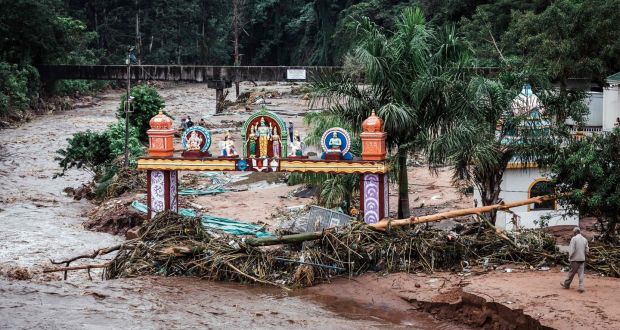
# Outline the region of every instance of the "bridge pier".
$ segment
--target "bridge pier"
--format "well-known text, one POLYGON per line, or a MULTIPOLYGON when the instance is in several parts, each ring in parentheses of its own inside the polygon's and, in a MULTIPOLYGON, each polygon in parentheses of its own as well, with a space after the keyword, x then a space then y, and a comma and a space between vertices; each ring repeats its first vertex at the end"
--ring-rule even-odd
POLYGON ((216 106, 215 113, 221 113, 223 110, 221 104, 221 102, 224 96, 224 89, 232 87, 232 83, 231 81, 221 80, 209 80, 211 81, 207 81, 207 87, 216 90, 215 100, 216 106))
POLYGON ((220 113, 223 111, 222 106, 222 102, 221 102, 223 95, 223 89, 216 89, 216 94, 215 98, 216 104, 215 114, 220 113))

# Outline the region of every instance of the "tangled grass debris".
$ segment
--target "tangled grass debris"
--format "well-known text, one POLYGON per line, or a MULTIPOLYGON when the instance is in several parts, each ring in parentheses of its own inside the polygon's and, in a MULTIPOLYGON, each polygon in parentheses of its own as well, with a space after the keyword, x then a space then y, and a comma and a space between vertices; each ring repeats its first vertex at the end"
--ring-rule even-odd
MULTIPOLYGON (((286 287, 298 287, 309 286, 325 281, 336 275, 357 275, 369 271, 402 272, 462 271, 471 266, 491 267, 508 263, 534 267, 561 263, 567 258, 556 249, 554 237, 539 230, 526 230, 506 235, 498 235, 495 230, 478 223, 463 226, 459 233, 444 231, 423 226, 392 229, 387 232, 379 232, 359 222, 347 227, 325 231, 321 239, 297 244, 266 247, 251 246, 242 238, 204 228, 198 218, 183 217, 171 212, 163 212, 147 222, 140 232, 140 238, 122 246, 117 255, 107 267, 106 278, 132 277, 146 275, 177 276, 193 276, 216 281, 257 282, 286 287)), ((614 258, 611 266, 599 265, 608 261, 599 258, 599 262, 592 262, 594 269, 613 270, 607 274, 618 276, 616 271, 619 261, 614 258)))

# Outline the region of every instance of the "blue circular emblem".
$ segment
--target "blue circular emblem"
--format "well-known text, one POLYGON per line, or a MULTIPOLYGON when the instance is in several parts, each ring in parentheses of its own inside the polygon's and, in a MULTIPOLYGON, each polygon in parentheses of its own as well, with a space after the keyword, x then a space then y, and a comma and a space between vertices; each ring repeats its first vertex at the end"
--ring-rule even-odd
POLYGON ((339 149, 341 154, 346 154, 349 150, 351 146, 351 139, 349 133, 345 129, 338 127, 333 127, 324 132, 321 139, 321 143, 322 149, 326 152, 333 152, 339 149))
POLYGON ((209 132, 203 127, 199 126, 192 126, 184 131, 181 140, 183 147, 186 151, 197 151, 206 152, 209 148, 211 144, 211 136, 209 132))
POLYGON ((237 168, 241 171, 245 171, 248 167, 248 164, 246 160, 244 159, 240 159, 242 160, 238 160, 237 164, 237 168))

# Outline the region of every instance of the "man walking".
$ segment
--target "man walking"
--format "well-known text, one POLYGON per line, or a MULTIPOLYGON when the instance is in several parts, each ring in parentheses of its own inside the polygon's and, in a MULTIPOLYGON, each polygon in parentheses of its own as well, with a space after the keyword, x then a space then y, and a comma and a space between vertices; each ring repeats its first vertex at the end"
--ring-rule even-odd
POLYGON ((570 242, 569 249, 570 270, 565 281, 561 282, 562 287, 568 290, 574 277, 578 272, 579 280, 579 284, 578 291, 581 293, 585 292, 584 285, 585 258, 589 251, 589 248, 587 239, 581 235, 579 227, 575 227, 573 231, 574 235, 570 242))

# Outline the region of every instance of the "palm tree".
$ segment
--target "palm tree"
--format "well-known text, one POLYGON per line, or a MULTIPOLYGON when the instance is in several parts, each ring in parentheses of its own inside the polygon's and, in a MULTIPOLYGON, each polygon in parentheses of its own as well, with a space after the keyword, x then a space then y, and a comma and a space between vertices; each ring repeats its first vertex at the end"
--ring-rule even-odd
POLYGON ((359 87, 356 73, 350 70, 339 76, 323 77, 312 83, 314 102, 322 102, 325 108, 320 115, 322 123, 332 120, 349 123, 354 135, 359 135, 362 121, 368 117, 373 109, 384 121, 384 127, 388 135, 387 143, 397 169, 395 175, 399 188, 398 217, 402 218, 410 216, 408 193, 407 156, 415 152, 427 150, 428 143, 442 134, 448 133, 456 121, 464 103, 460 96, 467 77, 465 68, 470 60, 470 49, 461 38, 457 37, 454 29, 436 30, 425 22, 422 12, 418 9, 408 8, 398 17, 395 32, 384 31, 366 17, 357 23, 358 43, 349 56, 348 61, 361 71, 367 84, 359 87))
MULTIPOLYGON (((583 93, 554 89, 545 75, 526 68, 520 70, 508 65, 493 78, 473 77, 469 82, 465 90, 466 109, 457 126, 452 129, 450 139, 442 136, 432 142, 430 149, 431 158, 449 159, 454 167, 453 181, 472 184, 479 190, 482 206, 500 203, 499 197, 504 174, 509 164, 525 167, 529 163, 537 163, 542 166, 552 161, 563 141, 570 137, 566 119, 570 118, 580 124, 587 109, 582 102, 583 93), (537 97, 532 91, 536 91, 537 97)), ((495 224, 496 212, 491 212, 490 217, 491 223, 495 224)))

